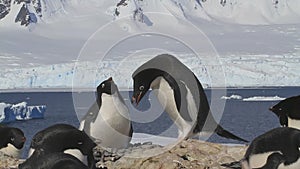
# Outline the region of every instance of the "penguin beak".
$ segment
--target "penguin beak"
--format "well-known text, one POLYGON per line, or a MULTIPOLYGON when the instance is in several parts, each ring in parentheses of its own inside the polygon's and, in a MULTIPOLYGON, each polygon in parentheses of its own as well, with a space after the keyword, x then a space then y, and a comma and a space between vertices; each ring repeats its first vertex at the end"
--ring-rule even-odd
POLYGON ((131 100, 132 104, 135 103, 137 107, 141 99, 142 93, 142 92, 137 93, 139 94, 135 94, 133 95, 131 100))
POLYGON ((274 111, 274 108, 272 107, 269 108, 270 111, 274 111))
POLYGON ((22 142, 26 142, 26 138, 24 137, 22 137, 22 142))

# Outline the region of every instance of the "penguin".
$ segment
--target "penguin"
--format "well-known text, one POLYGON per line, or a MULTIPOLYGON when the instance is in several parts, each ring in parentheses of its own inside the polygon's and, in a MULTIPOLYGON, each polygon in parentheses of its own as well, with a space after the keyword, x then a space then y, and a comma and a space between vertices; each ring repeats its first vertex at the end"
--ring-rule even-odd
POLYGON ((29 161, 34 161, 37 159, 41 158, 39 152, 48 153, 63 152, 70 149, 78 149, 83 155, 87 156, 88 160, 88 166, 94 166, 93 149, 96 145, 96 143, 83 131, 78 130, 76 127, 66 124, 55 124, 35 134, 31 142, 30 148, 31 150, 29 157, 24 163, 32 163, 29 161))
POLYGON ((268 156, 266 164, 262 167, 259 169, 278 169, 279 165, 284 162, 284 156, 282 154, 278 153, 272 153, 272 154, 268 156))
POLYGON ((8 155, 10 155, 16 158, 20 158, 22 153, 21 149, 22 149, 26 140, 26 136, 25 138, 23 131, 21 129, 12 127, 4 126, 1 125, 0 128, 0 134, 1 138, 0 143, 0 151, 8 155))
POLYGON ((280 127, 271 130, 257 137, 252 141, 245 154, 243 159, 239 162, 234 162, 230 164, 225 164, 221 165, 226 167, 238 169, 238 168, 249 169, 260 169, 258 168, 265 169, 300 169, 300 153, 299 149, 300 145, 300 130, 294 128, 284 127, 280 127))
POLYGON ((132 126, 129 115, 129 111, 123 99, 118 90, 118 88, 111 77, 101 83, 97 88, 96 96, 97 96, 95 103, 91 107, 81 121, 79 129, 84 131, 94 140, 104 147, 120 149, 127 148, 131 140, 133 131, 132 126))
POLYGON ((180 140, 189 138, 200 133, 210 133, 214 132, 223 137, 246 142, 248 141, 241 138, 224 129, 213 118, 205 92, 201 84, 193 72, 175 57, 168 54, 161 54, 148 61, 135 70, 136 71, 132 74, 133 82, 133 88, 132 103, 137 105, 150 88, 154 91, 159 101, 163 106, 170 117, 176 124, 179 130, 178 137, 180 140))
POLYGON ((278 116, 281 126, 293 127, 294 128, 300 129, 300 95, 298 96, 293 96, 281 101, 275 105, 269 108, 269 110, 276 114, 278 116))
MULTIPOLYGON (((279 165, 284 162, 284 156, 282 154, 275 152, 277 153, 273 153, 267 157, 266 163, 263 167, 257 168, 251 168, 254 169, 278 169, 279 165)), ((233 169, 242 169, 241 162, 243 163, 243 161, 236 161, 238 162, 234 162, 227 164, 221 164, 221 166, 233 169)), ((246 162, 244 162, 244 164, 243 169, 250 169, 246 162)))
POLYGON ((35 153, 39 154, 39 156, 40 158, 32 160, 29 162, 23 163, 19 165, 19 169, 89 169, 88 166, 87 166, 75 157, 69 154, 66 154, 62 152, 49 153, 45 153, 45 152, 40 150, 36 150, 35 153))

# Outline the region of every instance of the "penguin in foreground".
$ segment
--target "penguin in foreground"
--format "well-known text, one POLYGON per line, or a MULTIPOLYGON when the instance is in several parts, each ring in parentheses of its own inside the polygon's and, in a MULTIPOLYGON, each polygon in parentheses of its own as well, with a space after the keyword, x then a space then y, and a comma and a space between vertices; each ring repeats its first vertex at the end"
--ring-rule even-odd
POLYGON ((17 128, 4 126, 1 125, 0 128, 0 138, 1 136, 0 143, 0 151, 8 155, 10 155, 14 157, 19 158, 21 157, 21 150, 23 147, 26 140, 23 131, 17 128))
POLYGON ((157 56, 143 64, 134 72, 132 76, 134 83, 134 90, 132 98, 132 103, 138 104, 143 97, 150 88, 154 91, 160 103, 164 106, 165 110, 169 115, 170 117, 175 123, 179 129, 179 139, 186 139, 195 135, 201 132, 207 132, 211 133, 214 132, 223 137, 246 142, 247 141, 237 136, 222 128, 215 120, 212 115, 206 95, 201 84, 193 72, 175 57, 168 54, 163 54, 157 56))
POLYGON ((61 152, 49 153, 44 153, 46 152, 40 150, 36 150, 35 153, 39 154, 39 159, 32 160, 29 166, 24 163, 19 165, 19 169, 89 169, 88 167, 75 157, 69 154, 66 154, 61 152))
POLYGON ((281 126, 293 127, 294 128, 300 129, 300 95, 298 96, 294 96, 281 101, 277 104, 269 108, 269 110, 273 112, 278 116, 281 126))
POLYGON ((100 145, 104 147, 115 148, 119 149, 128 147, 131 140, 133 131, 132 126, 129 115, 129 111, 123 99, 118 90, 118 88, 111 77, 103 82, 97 87, 97 97, 95 102, 81 121, 79 130, 84 130, 89 136, 97 142, 99 141, 100 145))
POLYGON ((20 169, 34 168, 36 160, 43 158, 44 154, 48 154, 61 152, 62 153, 69 149, 79 149, 82 154, 87 156, 88 160, 88 166, 94 166, 93 149, 96 145, 92 139, 83 131, 81 131, 74 127, 70 125, 66 124, 56 124, 45 129, 37 133, 33 138, 30 146, 31 152, 30 156, 24 163, 19 166, 20 169))
POLYGON ((261 135, 254 139, 248 148, 245 154, 243 159, 239 162, 234 162, 229 164, 225 164, 221 165, 229 168, 240 169, 238 168, 247 169, 260 169, 258 168, 265 169, 300 169, 300 159, 299 161, 300 154, 299 150, 300 144, 300 130, 294 128, 284 127, 280 127, 271 130, 261 135))

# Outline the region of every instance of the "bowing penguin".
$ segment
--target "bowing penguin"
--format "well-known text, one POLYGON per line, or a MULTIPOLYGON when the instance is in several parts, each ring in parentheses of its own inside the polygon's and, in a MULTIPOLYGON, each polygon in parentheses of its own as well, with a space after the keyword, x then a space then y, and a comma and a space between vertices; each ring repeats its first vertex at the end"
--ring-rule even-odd
POLYGON ((78 129, 70 125, 66 124, 56 124, 43 130, 36 133, 31 142, 30 149, 31 149, 29 157, 19 168, 25 167, 23 168, 34 166, 34 162, 42 158, 44 154, 48 154, 52 153, 63 152, 70 149, 77 149, 84 155, 88 156, 88 166, 94 166, 93 149, 96 145, 92 139, 83 131, 78 130, 78 129))
POLYGON ((225 164, 221 165, 227 167, 236 169, 240 168, 245 169, 260 169, 258 168, 265 169, 300 169, 300 159, 299 161, 300 154, 299 150, 300 144, 300 130, 294 128, 284 127, 280 127, 271 130, 259 136, 252 141, 245 154, 243 159, 239 162, 234 162, 230 164, 225 164))
POLYGON ((129 144, 131 140, 133 131, 131 122, 129 116, 129 111, 123 99, 118 90, 118 88, 111 77, 103 82, 97 87, 97 96, 96 101, 91 107, 81 121, 79 130, 84 130, 90 137, 99 142, 101 146, 105 147, 114 148, 126 148, 129 144))
POLYGON ((17 128, 4 126, 1 125, 0 128, 0 138, 1 136, 0 145, 0 151, 8 155, 10 155, 14 157, 19 158, 21 157, 21 150, 23 147, 26 140, 23 131, 17 128))
POLYGON ((193 72, 182 63, 174 56, 167 54, 163 54, 155 57, 142 65, 134 72, 132 76, 134 83, 134 90, 132 98, 132 102, 138 104, 143 97, 150 88, 154 91, 159 101, 163 106, 170 117, 175 123, 179 129, 179 139, 186 139, 195 135, 201 132, 214 132, 223 137, 237 140, 247 142, 247 141, 227 131, 217 124, 212 115, 206 95, 201 84, 193 72))
POLYGON ((300 129, 300 95, 298 96, 294 96, 281 101, 277 104, 269 108, 269 110, 273 112, 278 116, 281 126, 293 127, 294 128, 300 129))

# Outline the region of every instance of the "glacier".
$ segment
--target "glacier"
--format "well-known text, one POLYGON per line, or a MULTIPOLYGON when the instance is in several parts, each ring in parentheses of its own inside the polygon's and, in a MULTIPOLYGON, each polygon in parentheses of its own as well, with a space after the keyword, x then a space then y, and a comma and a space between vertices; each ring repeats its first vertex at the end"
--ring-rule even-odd
POLYGON ((12 104, 0 102, 0 123, 7 123, 12 122, 18 120, 18 121, 23 120, 28 120, 32 119, 43 118, 46 110, 46 106, 45 105, 33 106, 28 106, 26 102, 16 103, 18 104, 12 104))
POLYGON ((113 76, 120 89, 131 89, 132 84, 131 73, 141 64, 158 54, 165 53, 170 53, 176 56, 193 71, 205 87, 232 87, 255 86, 299 86, 300 82, 299 74, 300 70, 300 2, 287 0, 274 1, 260 0, 251 1, 245 0, 209 1, 163 0, 144 1, 138 0, 113 1, 79 0, 44 0, 41 4, 41 13, 34 12, 34 3, 28 4, 28 9, 37 15, 37 23, 30 23, 26 28, 15 22, 15 18, 23 4, 11 4, 10 11, 5 17, 0 20, 0 63, 1 67, 0 76, 0 90, 15 89, 85 88, 92 90, 104 79, 113 76))

